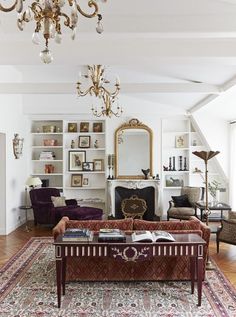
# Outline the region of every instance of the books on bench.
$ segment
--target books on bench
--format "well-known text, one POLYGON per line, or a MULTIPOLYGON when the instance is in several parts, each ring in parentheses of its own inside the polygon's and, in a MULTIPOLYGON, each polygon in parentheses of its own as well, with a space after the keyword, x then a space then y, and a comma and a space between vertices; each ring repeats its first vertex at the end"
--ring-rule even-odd
POLYGON ((92 232, 88 229, 72 228, 68 228, 64 233, 62 236, 62 241, 82 241, 80 242, 87 241, 92 241, 93 239, 93 232, 92 232))
POLYGON ((137 231, 133 233, 132 234, 132 241, 135 242, 148 242, 167 241, 175 241, 174 237, 169 233, 165 231, 152 231, 154 232, 146 231, 137 231))
POLYGON ((111 229, 103 228, 105 229, 100 229, 98 237, 98 241, 101 242, 125 242, 126 240, 125 234, 119 229, 111 229))

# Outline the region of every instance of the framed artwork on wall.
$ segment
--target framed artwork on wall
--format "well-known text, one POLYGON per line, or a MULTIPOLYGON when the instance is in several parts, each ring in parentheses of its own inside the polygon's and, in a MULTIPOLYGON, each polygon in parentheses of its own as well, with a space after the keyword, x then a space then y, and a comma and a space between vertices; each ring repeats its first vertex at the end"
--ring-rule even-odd
POLYGON ((79 136, 79 142, 78 147, 83 148, 90 148, 90 141, 91 137, 89 136, 79 136))
POLYGON ((74 187, 81 187, 83 183, 83 175, 81 174, 72 174, 71 177, 71 186, 74 187))
POLYGON ((94 171, 94 163, 92 162, 84 162, 82 165, 83 171, 94 171))
POLYGON ((83 186, 89 186, 89 179, 87 177, 83 177, 83 186))
POLYGON ((80 132, 89 132, 89 122, 81 122, 80 125, 80 132))
POLYGON ((84 151, 78 151, 74 150, 67 153, 69 153, 68 160, 68 170, 71 171, 82 171, 82 165, 86 160, 86 152, 84 151))
POLYGON ((68 123, 68 132, 72 133, 77 132, 77 123, 68 123))
POLYGON ((104 160, 102 159, 94 159, 94 171, 103 171, 104 169, 104 160))
POLYGON ((94 123, 93 124, 93 132, 102 132, 103 130, 102 126, 102 122, 96 122, 94 123))

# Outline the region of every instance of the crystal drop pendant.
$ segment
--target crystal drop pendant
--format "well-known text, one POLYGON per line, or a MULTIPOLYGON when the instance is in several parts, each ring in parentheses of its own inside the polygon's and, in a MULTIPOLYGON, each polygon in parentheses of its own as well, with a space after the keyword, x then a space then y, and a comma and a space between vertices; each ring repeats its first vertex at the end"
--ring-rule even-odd
POLYGON ((97 24, 96 31, 98 31, 96 32, 100 34, 103 33, 104 30, 103 27, 102 23, 99 21, 97 24))
POLYGON ((23 1, 22 0, 18 0, 16 5, 15 8, 18 13, 21 13, 23 9, 23 1))
POLYGON ((53 61, 53 57, 50 51, 49 51, 47 47, 42 51, 40 53, 40 57, 43 63, 48 64, 52 62, 53 61))
POLYGON ((60 44, 62 40, 62 38, 61 34, 57 33, 56 32, 55 38, 55 42, 58 44, 60 44))
POLYGON ((76 28, 73 28, 71 36, 72 40, 75 40, 76 34, 76 28))
POLYGON ((39 34, 38 32, 34 32, 32 36, 32 42, 37 45, 41 44, 40 43, 40 39, 39 34))

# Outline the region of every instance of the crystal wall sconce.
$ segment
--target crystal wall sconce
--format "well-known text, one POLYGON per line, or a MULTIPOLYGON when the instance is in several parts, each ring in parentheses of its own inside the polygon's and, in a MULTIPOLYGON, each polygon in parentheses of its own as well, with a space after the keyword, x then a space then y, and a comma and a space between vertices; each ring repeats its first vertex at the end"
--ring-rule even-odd
POLYGON ((17 134, 14 134, 14 139, 12 140, 13 144, 13 151, 15 158, 15 159, 19 159, 22 154, 23 146, 24 139, 19 137, 19 134, 15 133, 17 134))

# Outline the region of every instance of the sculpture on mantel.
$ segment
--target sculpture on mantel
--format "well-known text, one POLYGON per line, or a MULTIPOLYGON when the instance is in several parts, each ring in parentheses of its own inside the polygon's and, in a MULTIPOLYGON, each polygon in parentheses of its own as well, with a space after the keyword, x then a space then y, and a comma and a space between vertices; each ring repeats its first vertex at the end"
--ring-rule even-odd
POLYGON ((150 173, 150 169, 145 169, 147 170, 142 169, 141 170, 143 173, 145 177, 145 179, 148 179, 148 174, 150 173))

